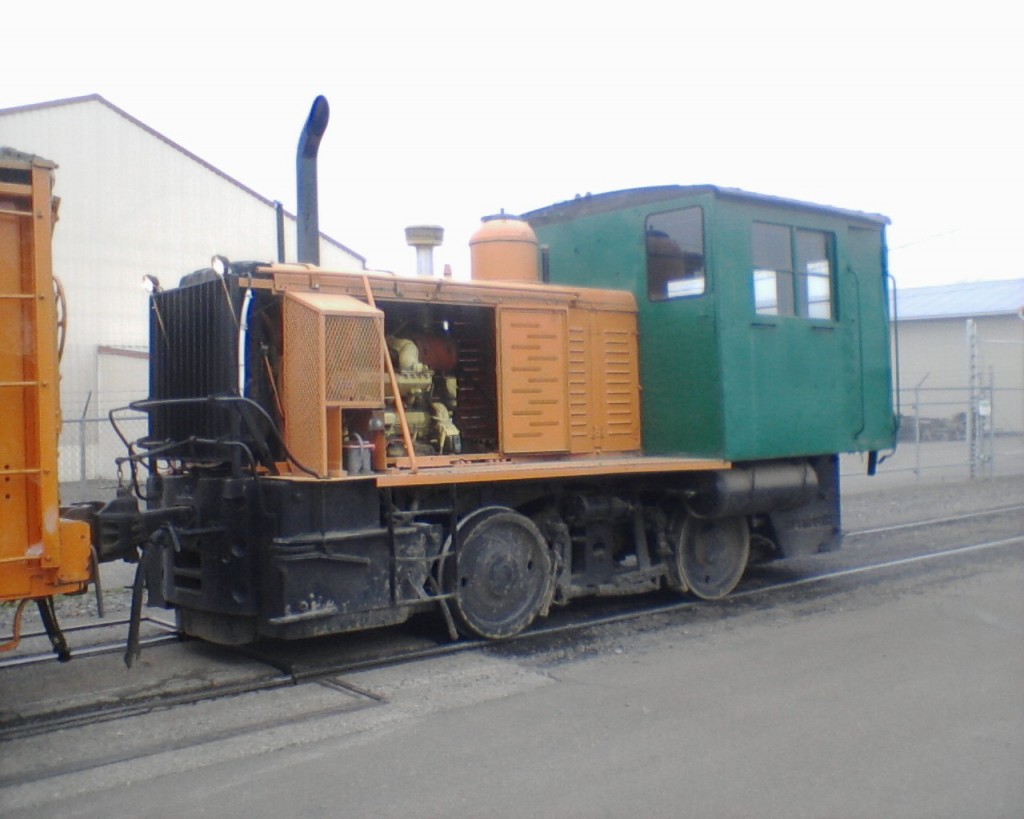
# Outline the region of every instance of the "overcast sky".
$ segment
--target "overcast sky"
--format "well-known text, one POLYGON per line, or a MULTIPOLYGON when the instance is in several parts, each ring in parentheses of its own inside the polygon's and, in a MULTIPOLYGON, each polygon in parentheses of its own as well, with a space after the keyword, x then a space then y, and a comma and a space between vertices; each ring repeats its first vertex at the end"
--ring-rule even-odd
POLYGON ((298 135, 315 95, 328 96, 332 118, 320 150, 321 229, 366 257, 370 266, 413 273, 416 256, 404 243, 403 227, 416 222, 444 225, 447 237, 435 260, 466 273, 469 237, 483 215, 499 211, 521 212, 586 193, 657 184, 715 184, 889 215, 891 267, 901 287, 1023 277, 1020 197, 1024 187, 1024 31, 1011 4, 983 1, 963 4, 791 2, 718 4, 618 2, 597 11, 592 3, 393 2, 368 4, 271 4, 269 10, 186 1, 163 7, 101 1, 6 23, 0 108, 96 93, 266 197, 295 208, 294 159, 298 135))

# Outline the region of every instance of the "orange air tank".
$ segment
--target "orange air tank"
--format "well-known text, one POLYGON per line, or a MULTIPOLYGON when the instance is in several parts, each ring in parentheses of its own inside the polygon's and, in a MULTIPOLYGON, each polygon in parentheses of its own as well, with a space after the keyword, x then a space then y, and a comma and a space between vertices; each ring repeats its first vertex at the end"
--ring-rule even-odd
POLYGON ((539 282, 538 246, 536 236, 527 222, 518 217, 502 214, 484 218, 481 225, 470 239, 472 278, 479 281, 506 281, 539 282))

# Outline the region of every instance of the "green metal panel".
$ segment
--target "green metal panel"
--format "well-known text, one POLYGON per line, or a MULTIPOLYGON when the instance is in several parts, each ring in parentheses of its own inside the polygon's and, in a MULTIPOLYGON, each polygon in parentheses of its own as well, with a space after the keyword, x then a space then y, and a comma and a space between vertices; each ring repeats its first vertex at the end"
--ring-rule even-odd
MULTIPOLYGON (((585 201, 575 208, 583 213, 573 218, 549 220, 526 214, 537 234, 540 246, 549 248, 550 281, 562 284, 612 288, 633 291, 639 307, 640 363, 643 390, 641 398, 644 451, 653 454, 720 455, 723 447, 722 400, 715 320, 715 294, 712 280, 703 296, 652 303, 647 296, 645 221, 649 214, 695 205, 705 207, 705 225, 709 224, 715 199, 708 188, 675 189, 669 197, 656 197, 642 205, 587 209, 585 201)), ((706 244, 706 257, 714 251, 706 244)))
POLYGON ((864 427, 857 437, 859 450, 879 450, 891 448, 895 445, 896 422, 892 404, 892 371, 890 351, 889 298, 889 283, 884 232, 850 224, 847 232, 848 262, 847 276, 856 282, 859 303, 855 304, 860 330, 864 427))
POLYGON ((876 449, 892 446, 894 427, 891 407, 889 350, 884 258, 884 218, 705 186, 644 189, 603 195, 526 214, 543 246, 548 246, 552 282, 625 289, 635 293, 639 308, 644 450, 652 454, 687 453, 718 456, 737 461, 876 449), (827 234, 832 275, 830 317, 770 316, 755 312, 751 231, 755 221, 827 234), (654 302, 648 297, 645 222, 650 214, 699 205, 704 211, 706 290, 703 295, 654 302))
POLYGON ((834 278, 832 319, 810 319, 802 316, 764 315, 755 312, 753 284, 752 226, 754 222, 825 232, 832 239, 832 270, 842 270, 842 246, 835 233, 846 230, 846 222, 826 212, 774 207, 758 201, 731 199, 720 201, 717 235, 730 252, 718 255, 718 280, 728 282, 727 297, 720 300, 718 317, 722 346, 721 365, 726 385, 726 456, 739 460, 836 452, 854 448, 854 436, 861 425, 857 341, 848 303, 855 300, 854 283, 842 276, 834 278))

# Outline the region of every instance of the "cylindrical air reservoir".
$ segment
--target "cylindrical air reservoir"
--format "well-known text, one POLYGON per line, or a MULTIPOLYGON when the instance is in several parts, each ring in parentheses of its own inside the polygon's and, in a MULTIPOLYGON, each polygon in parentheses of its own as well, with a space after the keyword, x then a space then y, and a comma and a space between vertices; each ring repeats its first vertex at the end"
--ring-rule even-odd
POLYGON ((715 519, 793 508, 812 501, 817 494, 818 482, 814 469, 807 462, 760 464, 705 474, 695 497, 690 500, 687 508, 695 517, 715 519))
POLYGON ((470 239, 472 276, 473 280, 539 282, 537 238, 529 224, 521 218, 502 213, 484 218, 481 225, 470 239))

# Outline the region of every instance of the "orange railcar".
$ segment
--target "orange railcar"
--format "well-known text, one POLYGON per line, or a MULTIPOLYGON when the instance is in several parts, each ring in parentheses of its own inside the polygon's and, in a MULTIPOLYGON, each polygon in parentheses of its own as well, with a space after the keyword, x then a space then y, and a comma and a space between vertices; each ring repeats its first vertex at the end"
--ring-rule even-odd
MULTIPOLYGON (((42 600, 43 616, 52 637, 57 633, 50 601, 53 595, 82 592, 95 576, 89 523, 61 517, 57 465, 60 424, 60 398, 57 288, 52 270, 51 243, 59 201, 52 195, 54 163, 6 149, 0 152, 0 420, 0 602, 42 600)), ((17 644, 17 624, 14 639, 1 649, 17 644)))

